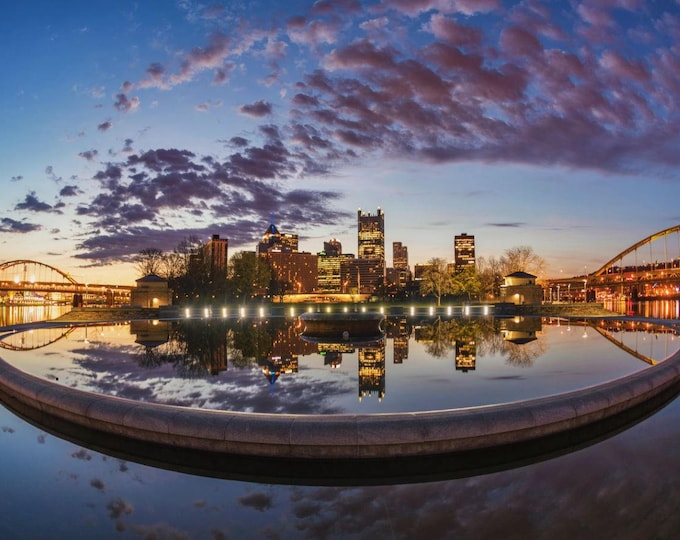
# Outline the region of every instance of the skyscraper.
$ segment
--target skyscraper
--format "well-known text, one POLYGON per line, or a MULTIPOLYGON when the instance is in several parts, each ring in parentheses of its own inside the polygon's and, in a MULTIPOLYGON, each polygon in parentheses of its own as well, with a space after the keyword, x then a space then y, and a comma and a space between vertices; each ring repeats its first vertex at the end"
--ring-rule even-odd
POLYGON ((324 243, 324 251, 325 255, 330 256, 336 256, 342 254, 342 245, 337 239, 333 239, 324 243))
POLYGON ((262 237, 262 238, 257 247, 257 253, 262 254, 271 252, 294 253, 298 252, 298 234, 283 234, 279 232, 273 221, 272 221, 262 237))
POLYGON ((228 239, 222 238, 217 234, 213 234, 211 239, 202 247, 203 255, 203 260, 210 274, 212 280, 220 279, 224 280, 227 276, 228 258, 228 239))
POLYGON ((384 238, 384 214, 379 207, 375 215, 368 213, 362 213, 361 209, 358 210, 358 259, 379 259, 384 261, 385 257, 384 238))
POLYGON ((408 251, 407 246, 403 246, 401 242, 393 242, 393 268, 400 270, 408 270, 408 251))
POLYGON ((465 232, 460 235, 456 235, 454 239, 454 252, 455 272, 460 272, 470 265, 475 265, 475 239, 473 235, 467 235, 465 232))

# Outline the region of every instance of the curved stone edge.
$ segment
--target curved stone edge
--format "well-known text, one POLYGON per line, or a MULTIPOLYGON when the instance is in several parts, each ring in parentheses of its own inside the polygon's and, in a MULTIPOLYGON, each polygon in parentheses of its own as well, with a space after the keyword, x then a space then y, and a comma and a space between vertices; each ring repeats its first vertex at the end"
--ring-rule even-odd
POLYGON ((672 357, 656 365, 616 380, 563 394, 519 402, 460 409, 406 413, 351 415, 304 415, 247 413, 196 409, 135 401, 64 387, 23 372, 0 359, 0 387, 5 395, 48 417, 55 417, 89 429, 146 442, 165 444, 171 447, 253 456, 313 459, 360 459, 421 456, 488 449, 501 445, 521 443, 583 427, 619 414, 657 396, 680 381, 680 351, 672 357))

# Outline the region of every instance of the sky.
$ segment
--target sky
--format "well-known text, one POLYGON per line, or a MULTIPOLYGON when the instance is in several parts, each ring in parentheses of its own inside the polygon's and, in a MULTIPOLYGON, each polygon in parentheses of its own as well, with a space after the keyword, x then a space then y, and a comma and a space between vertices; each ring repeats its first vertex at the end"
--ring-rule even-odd
POLYGON ((680 223, 680 0, 388 0, 195 2, 190 0, 129 2, 37 1, 8 3, 0 19, 0 123, 0 262, 29 258, 55 266, 82 282, 132 284, 138 276, 133 263, 139 251, 151 247, 171 251, 185 238, 228 237, 230 254, 253 249, 273 218, 280 231, 299 234, 301 251, 321 252, 324 240, 339 239, 345 252, 357 253, 357 211, 384 212, 388 265, 395 240, 408 246, 410 266, 437 257, 452 259, 455 234, 474 234, 478 257, 500 257, 507 249, 526 244, 547 261, 547 278, 593 271, 642 238, 680 223))

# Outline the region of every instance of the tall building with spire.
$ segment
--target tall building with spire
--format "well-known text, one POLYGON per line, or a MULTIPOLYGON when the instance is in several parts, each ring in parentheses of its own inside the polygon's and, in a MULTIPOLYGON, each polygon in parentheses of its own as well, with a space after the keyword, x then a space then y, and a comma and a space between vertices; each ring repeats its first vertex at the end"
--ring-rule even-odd
POLYGON ((272 220, 269 226, 266 230, 257 246, 257 254, 263 254, 272 252, 293 253, 298 253, 298 234, 281 234, 272 220))

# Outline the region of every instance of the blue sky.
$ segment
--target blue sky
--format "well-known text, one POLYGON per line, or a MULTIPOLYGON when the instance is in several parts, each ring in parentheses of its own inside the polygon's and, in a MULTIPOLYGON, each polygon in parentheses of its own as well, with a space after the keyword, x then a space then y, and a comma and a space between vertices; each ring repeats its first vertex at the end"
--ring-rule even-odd
POLYGON ((388 264, 393 240, 407 244, 411 265, 435 256, 452 259, 454 234, 475 234, 478 256, 499 256, 508 248, 527 244, 548 261, 548 277, 593 270, 638 240, 679 223, 678 196, 680 73, 680 4, 675 0, 503 1, 499 0, 263 1, 248 2, 21 2, 5 7, 0 24, 0 119, 0 179, 4 192, 0 202, 0 260, 33 259, 57 266, 84 282, 131 282, 137 278, 129 261, 144 247, 172 250, 183 237, 219 234, 230 239, 230 253, 253 248, 273 214, 280 231, 300 234, 302 250, 316 252, 332 237, 341 240, 345 252, 356 253, 356 209, 385 212, 388 264))

